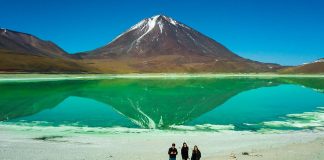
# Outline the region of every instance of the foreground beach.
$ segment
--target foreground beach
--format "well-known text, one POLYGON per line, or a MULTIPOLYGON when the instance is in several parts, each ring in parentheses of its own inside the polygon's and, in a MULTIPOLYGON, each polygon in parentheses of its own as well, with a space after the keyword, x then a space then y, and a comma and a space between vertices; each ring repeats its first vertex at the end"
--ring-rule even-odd
POLYGON ((0 159, 16 160, 23 159, 44 160, 42 159, 55 160, 93 159, 124 160, 132 159, 135 160, 150 160, 154 159, 161 160, 168 159, 167 154, 167 150, 171 143, 175 142, 178 149, 180 144, 185 141, 191 146, 198 145, 202 151, 203 159, 208 160, 244 159, 251 160, 270 160, 274 159, 279 160, 301 160, 305 159, 312 160, 319 160, 324 159, 324 154, 322 149, 324 148, 324 131, 300 131, 276 133, 266 133, 229 131, 219 132, 192 132, 149 130, 143 132, 123 133, 119 132, 107 134, 80 134, 76 133, 72 134, 32 130, 19 131, 15 130, 9 130, 4 127, 0 127, 0 159))

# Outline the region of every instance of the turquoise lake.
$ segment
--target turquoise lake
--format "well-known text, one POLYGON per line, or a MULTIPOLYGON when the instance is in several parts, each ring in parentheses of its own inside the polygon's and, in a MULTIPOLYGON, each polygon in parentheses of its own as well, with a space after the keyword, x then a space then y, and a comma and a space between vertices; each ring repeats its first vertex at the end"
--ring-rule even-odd
POLYGON ((215 131, 224 130, 245 130, 249 131, 319 129, 324 129, 324 78, 287 78, 224 77, 220 78, 124 78, 77 80, 37 81, 22 82, 20 81, 0 82, 0 125, 35 126, 49 126, 58 127, 65 126, 99 128, 108 128, 120 127, 140 129, 185 130, 215 131))

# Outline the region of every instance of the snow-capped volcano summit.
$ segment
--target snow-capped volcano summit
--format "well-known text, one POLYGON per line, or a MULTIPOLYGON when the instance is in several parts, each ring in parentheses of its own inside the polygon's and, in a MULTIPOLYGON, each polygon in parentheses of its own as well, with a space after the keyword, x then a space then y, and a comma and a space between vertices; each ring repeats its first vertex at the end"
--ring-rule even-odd
POLYGON ((151 17, 143 20, 131 27, 128 31, 129 31, 140 28, 141 29, 143 29, 143 27, 148 27, 147 33, 148 32, 152 30, 157 24, 159 28, 162 34, 163 31, 163 27, 165 23, 168 23, 178 27, 180 26, 188 28, 190 27, 185 26, 185 25, 178 22, 169 17, 162 15, 157 15, 152 17, 151 17))
POLYGON ((217 42, 207 37, 186 25, 171 18, 163 15, 156 15, 142 20, 117 37, 105 46, 81 55, 84 57, 89 58, 104 58, 125 56, 140 57, 144 57, 158 55, 187 55, 185 56, 193 55, 213 57, 219 59, 242 59, 217 42))
POLYGON ((145 30, 145 32, 142 36, 141 38, 151 31, 156 25, 159 29, 161 34, 163 33, 163 28, 166 23, 171 24, 175 26, 180 26, 185 27, 189 29, 189 27, 185 26, 185 25, 178 22, 169 17, 162 15, 157 15, 152 17, 144 19, 133 26, 125 32, 116 37, 112 42, 114 41, 123 35, 131 31, 136 29, 145 30))

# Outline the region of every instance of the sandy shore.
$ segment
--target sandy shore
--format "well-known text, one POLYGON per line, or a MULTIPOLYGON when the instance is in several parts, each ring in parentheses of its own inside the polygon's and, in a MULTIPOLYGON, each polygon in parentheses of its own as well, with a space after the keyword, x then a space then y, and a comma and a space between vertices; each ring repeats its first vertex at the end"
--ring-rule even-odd
POLYGON ((324 131, 319 131, 315 132, 311 131, 300 131, 280 133, 260 133, 227 131, 225 132, 183 132, 157 131, 138 133, 98 134, 70 134, 33 131, 14 131, 5 129, 0 127, 0 160, 19 160, 23 159, 44 160, 44 159, 51 160, 93 160, 150 160, 154 159, 159 160, 163 160, 168 159, 166 152, 171 143, 175 142, 178 146, 185 141, 192 147, 198 144, 205 160, 219 160, 238 159, 255 160, 300 160, 324 160, 324 131), (247 155, 242 155, 245 151, 247 155))

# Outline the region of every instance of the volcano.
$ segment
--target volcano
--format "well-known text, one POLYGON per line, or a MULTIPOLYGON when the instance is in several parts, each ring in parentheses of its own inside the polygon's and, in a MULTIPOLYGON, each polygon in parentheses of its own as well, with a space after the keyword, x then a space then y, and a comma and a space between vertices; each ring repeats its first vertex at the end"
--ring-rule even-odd
POLYGON ((76 54, 83 59, 91 60, 95 66, 105 70, 104 66, 109 68, 109 71, 115 72, 120 72, 119 68, 127 69, 130 72, 257 72, 272 71, 280 67, 279 65, 262 63, 243 58, 237 55, 218 42, 206 36, 192 28, 182 23, 164 15, 158 15, 144 19, 133 26, 106 45, 91 51, 76 54))
POLYGON ((172 18, 161 15, 157 15, 143 20, 136 24, 113 40, 112 42, 105 46, 89 52, 83 56, 85 57, 94 58, 99 58, 120 57, 124 56, 139 57, 146 57, 164 55, 203 56, 229 60, 232 59, 238 60, 241 58, 236 55, 217 42, 207 37, 186 25, 172 19, 172 18))

